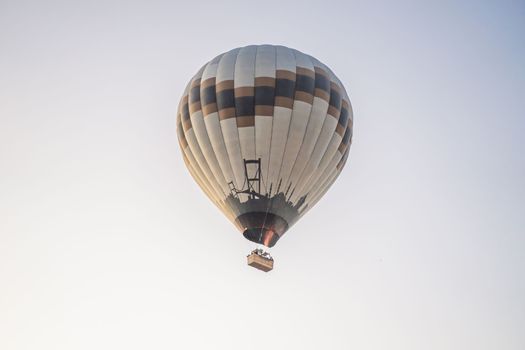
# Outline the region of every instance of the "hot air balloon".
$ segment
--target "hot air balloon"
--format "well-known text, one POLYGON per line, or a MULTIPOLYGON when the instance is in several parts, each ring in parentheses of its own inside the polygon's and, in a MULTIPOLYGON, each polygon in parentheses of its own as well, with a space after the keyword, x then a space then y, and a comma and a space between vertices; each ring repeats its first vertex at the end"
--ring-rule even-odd
MULTIPOLYGON (((177 133, 182 155, 189 172, 206 195, 231 221, 248 240, 269 247, 274 246, 293 224, 318 202, 339 175, 347 160, 352 137, 353 114, 348 96, 341 82, 328 67, 313 57, 283 46, 254 45, 234 49, 218 56, 207 63, 191 78, 180 101, 177 116, 177 133)), ((248 257, 249 264, 264 270, 273 268, 273 260, 259 248, 248 257), (260 267, 255 260, 262 264, 271 262, 272 266, 260 267)))

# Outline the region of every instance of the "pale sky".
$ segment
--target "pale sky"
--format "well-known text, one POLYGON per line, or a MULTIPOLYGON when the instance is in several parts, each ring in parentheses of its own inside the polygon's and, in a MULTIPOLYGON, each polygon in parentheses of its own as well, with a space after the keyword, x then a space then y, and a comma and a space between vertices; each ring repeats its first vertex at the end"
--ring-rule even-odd
POLYGON ((525 346, 525 5, 522 1, 258 1, 72 1, 0 0, 0 350, 166 349, 352 349, 367 350, 474 349, 523 350, 525 346), (354 139, 347 166, 326 197, 281 239, 272 252, 276 260, 275 270, 266 274, 246 266, 246 255, 253 247, 201 192, 184 167, 175 132, 176 106, 187 82, 204 63, 223 52, 239 46, 264 43, 285 45, 312 55, 331 67, 346 87, 354 108, 354 139))

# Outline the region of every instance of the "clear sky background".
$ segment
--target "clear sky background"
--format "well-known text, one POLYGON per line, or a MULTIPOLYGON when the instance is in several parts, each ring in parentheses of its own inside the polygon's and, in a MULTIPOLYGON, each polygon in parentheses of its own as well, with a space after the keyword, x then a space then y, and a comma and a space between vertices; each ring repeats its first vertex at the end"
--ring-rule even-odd
POLYGON ((521 1, 235 1, 52 1, 0 0, 0 350, 50 349, 372 349, 525 350, 525 2, 521 1), (287 233, 272 251, 277 263, 268 275, 246 266, 245 255, 253 248, 203 195, 184 167, 175 134, 176 107, 186 83, 201 65, 223 51, 254 43, 284 44, 314 56, 332 68, 348 89, 355 113, 354 139, 347 167, 324 199, 287 233))

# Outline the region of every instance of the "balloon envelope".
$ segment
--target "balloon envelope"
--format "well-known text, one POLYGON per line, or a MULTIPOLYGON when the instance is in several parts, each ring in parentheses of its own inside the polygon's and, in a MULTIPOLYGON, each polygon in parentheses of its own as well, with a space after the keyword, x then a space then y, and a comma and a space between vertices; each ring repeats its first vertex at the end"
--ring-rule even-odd
POLYGON ((204 192, 249 240, 271 247, 300 217, 318 201, 336 179, 347 160, 352 136, 353 114, 348 96, 342 84, 330 69, 313 57, 283 46, 261 45, 238 48, 220 55, 204 65, 188 83, 179 105, 177 117, 177 133, 184 160, 190 173, 204 192))

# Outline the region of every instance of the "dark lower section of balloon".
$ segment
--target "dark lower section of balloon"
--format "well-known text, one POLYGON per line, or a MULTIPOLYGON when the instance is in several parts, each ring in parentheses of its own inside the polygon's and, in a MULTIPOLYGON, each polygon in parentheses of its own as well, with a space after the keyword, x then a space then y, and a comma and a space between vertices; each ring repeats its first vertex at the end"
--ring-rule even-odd
POLYGON ((240 226, 245 228, 243 234, 245 238, 253 242, 264 245, 268 247, 273 247, 279 239, 287 230, 289 226, 288 222, 282 217, 273 213, 261 212, 250 212, 240 215, 235 219, 240 226))

